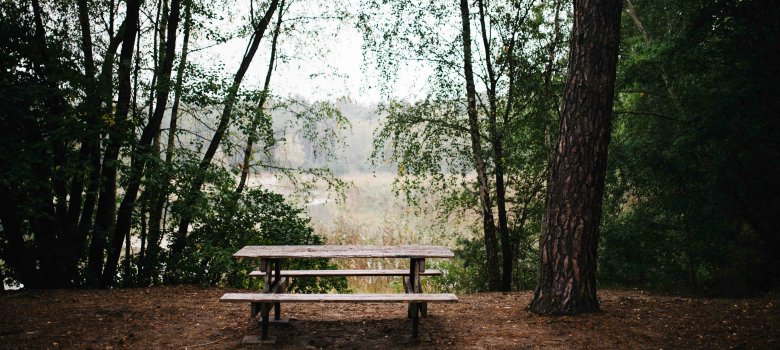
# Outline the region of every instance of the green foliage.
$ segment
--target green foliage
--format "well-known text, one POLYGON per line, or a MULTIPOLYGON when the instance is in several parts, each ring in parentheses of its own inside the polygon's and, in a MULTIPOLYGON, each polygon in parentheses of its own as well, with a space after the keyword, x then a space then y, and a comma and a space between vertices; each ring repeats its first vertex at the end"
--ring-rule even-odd
POLYGON ((617 110, 610 153, 610 171, 600 258, 600 280, 606 284, 633 285, 658 288, 691 289, 712 293, 741 294, 769 288, 780 281, 780 264, 775 253, 778 246, 778 222, 776 213, 780 205, 780 148, 778 144, 778 75, 776 40, 780 35, 780 9, 770 1, 749 1, 633 2, 636 16, 647 30, 647 42, 631 16, 624 16, 622 53, 619 71, 617 110))
POLYGON ((32 15, 27 10, 26 5, 13 2, 3 2, 0 7, 0 92, 6 96, 0 103, 0 170, 3 175, 0 179, 1 186, 24 191, 27 186, 40 186, 34 181, 47 180, 40 178, 52 172, 62 181, 83 170, 84 166, 68 146, 84 137, 89 132, 96 132, 85 127, 82 112, 68 103, 80 99, 79 92, 75 87, 84 84, 78 74, 74 55, 65 42, 57 40, 47 40, 45 51, 36 43, 35 32, 32 15), (57 169, 51 169, 56 163, 57 169))
MULTIPOLYGON (((85 282, 83 271, 88 265, 90 282, 110 284, 117 277, 113 268, 121 251, 125 265, 120 269, 122 285, 175 283, 173 268, 184 270, 186 282, 208 284, 247 284, 228 269, 238 266, 229 255, 248 241, 266 244, 310 244, 321 241, 311 230, 301 211, 286 205, 280 196, 254 190, 236 195, 231 177, 238 176, 235 159, 243 153, 241 135, 258 144, 250 168, 290 180, 295 187, 293 195, 309 196, 322 181, 335 193, 347 186, 327 168, 350 124, 333 102, 321 101, 310 102, 283 96, 269 96, 266 106, 258 106, 268 92, 244 87, 237 91, 236 118, 228 121, 226 135, 212 164, 201 164, 204 142, 214 138, 214 114, 223 109, 236 77, 230 76, 221 60, 208 58, 214 47, 248 34, 263 12, 256 5, 267 9, 269 2, 236 5, 233 1, 181 1, 180 32, 192 33, 189 53, 199 52, 182 66, 182 86, 174 86, 168 100, 179 101, 177 125, 146 130, 160 90, 163 64, 160 41, 171 12, 166 2, 141 2, 137 45, 122 45, 122 22, 135 11, 129 11, 127 2, 32 2, 27 0, 0 2, 0 91, 7 96, 0 101, 0 225, 0 272, 6 281, 36 288, 82 286, 85 282), (183 266, 179 259, 166 260, 166 243, 173 241, 185 243, 192 266, 183 266), (173 221, 184 216, 195 218, 192 240, 172 235, 173 221), (306 146, 299 159, 288 161, 283 145, 306 146), (200 175, 205 175, 206 193, 189 190, 200 175), (130 63, 130 73, 119 75, 120 51, 130 63), (129 103, 128 117, 119 120, 111 110, 129 103), (117 87, 119 80, 131 87, 120 96, 117 87), (131 172, 131 164, 142 164, 143 174, 131 172), (219 230, 233 230, 220 239, 219 230), (126 239, 132 246, 120 250, 126 239), (138 193, 130 188, 141 183, 138 193)), ((279 57, 276 63, 323 55, 313 45, 322 43, 317 30, 349 15, 337 7, 284 7, 284 13, 295 15, 283 27, 283 33, 312 45, 279 57)), ((301 280, 293 287, 303 290, 345 289, 343 278, 324 282, 301 280)), ((295 266, 328 267, 327 261, 293 262, 295 266)), ((175 59, 182 60, 184 47, 178 34, 175 59)))
MULTIPOLYGON (((237 260, 231 255, 246 245, 314 245, 323 243, 322 237, 314 234, 308 219, 303 216, 303 210, 288 205, 282 196, 262 189, 249 189, 239 194, 235 192, 235 183, 230 175, 223 171, 215 171, 212 191, 206 192, 194 217, 194 227, 188 238, 190 242, 181 261, 180 269, 183 273, 183 282, 207 285, 225 285, 235 287, 257 287, 260 280, 247 277, 249 272, 258 268, 256 260, 249 259, 237 260)), ((347 290, 346 278, 316 279, 295 279, 291 286, 292 290, 304 292, 320 292, 332 290, 342 291, 347 290)), ((283 262, 283 269, 335 269, 334 265, 323 259, 312 260, 304 259, 283 262)))
POLYGON ((459 247, 456 251, 456 259, 439 263, 434 267, 442 270, 443 275, 429 277, 428 280, 434 285, 436 289, 448 292, 466 293, 470 293, 487 290, 488 286, 488 273, 486 264, 484 263, 485 257, 485 248, 482 242, 473 240, 461 239, 457 242, 459 247))
MULTIPOLYGON (((478 20, 471 21, 478 99, 477 146, 474 152, 466 106, 466 82, 463 76, 462 33, 451 28, 460 28, 459 8, 452 2, 431 2, 418 6, 403 2, 381 3, 368 0, 359 19, 368 28, 364 33, 367 53, 377 56, 376 64, 386 81, 392 82, 397 62, 412 60, 430 62, 433 71, 425 97, 415 102, 391 100, 379 107, 379 111, 385 118, 375 134, 373 156, 375 165, 398 163, 398 176, 394 186, 397 194, 420 209, 438 212, 442 221, 470 215, 472 211, 480 212, 479 188, 475 174, 475 151, 485 162, 490 194, 496 206, 496 172, 500 163, 504 172, 509 242, 516 257, 512 263, 520 269, 513 278, 515 288, 530 288, 529 273, 538 231, 529 231, 539 227, 548 160, 554 141, 564 77, 561 69, 565 64, 566 11, 562 1, 543 3, 529 1, 513 2, 488 2, 485 9, 486 38, 482 38, 482 23, 478 20), (488 69, 496 71, 495 87, 489 83, 488 69), (427 202, 430 190, 439 193, 435 202, 427 202), (496 143, 503 149, 502 159, 496 159, 496 143), (483 39, 489 43, 489 53, 483 43, 483 39), (491 90, 496 100, 491 102, 491 90)), ((464 280, 462 290, 484 290, 487 273, 499 275, 499 271, 483 271, 486 259, 476 253, 481 238, 461 241, 462 260, 453 265, 455 273, 464 280)), ((473 220, 474 225, 481 225, 481 220, 473 220)))
MULTIPOLYGON (((464 293, 472 293, 488 290, 489 272, 486 267, 485 261, 486 257, 484 243, 476 239, 470 239, 460 238, 457 243, 458 247, 455 251, 455 259, 438 262, 432 268, 440 269, 444 273, 440 276, 432 276, 427 278, 433 289, 449 292, 464 293)), ((536 285, 538 270, 538 250, 532 242, 536 242, 537 230, 519 239, 522 243, 514 262, 515 266, 513 270, 513 290, 526 290, 533 289, 536 285)))
MULTIPOLYGON (((42 36, 37 29, 29 1, 15 2, 0 2, 0 92, 4 97, 0 101, 0 195, 4 204, 0 209, 0 219, 3 228, 0 232, 0 254, 2 275, 14 279, 10 283, 24 282, 28 285, 48 285, 69 283, 65 273, 57 273, 58 265, 56 261, 71 253, 72 243, 63 231, 72 227, 64 225, 65 216, 62 204, 67 200, 69 180, 83 176, 91 170, 86 161, 72 145, 97 134, 100 130, 86 124, 86 106, 82 106, 83 90, 88 84, 79 71, 77 57, 69 43, 63 38, 68 29, 66 24, 58 23, 42 28, 53 37, 42 36)), ((47 20, 44 12, 41 20, 47 20)))

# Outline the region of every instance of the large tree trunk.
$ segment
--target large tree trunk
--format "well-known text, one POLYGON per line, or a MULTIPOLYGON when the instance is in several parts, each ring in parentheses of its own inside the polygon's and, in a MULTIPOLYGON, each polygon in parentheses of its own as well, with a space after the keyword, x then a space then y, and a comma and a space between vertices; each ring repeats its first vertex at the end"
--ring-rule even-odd
POLYGON ((564 98, 564 107, 555 157, 552 165, 547 206, 540 243, 540 271, 539 284, 530 308, 533 312, 552 315, 575 314, 599 310, 596 292, 596 266, 598 235, 606 168, 607 150, 610 139, 610 129, 618 48, 621 0, 575 0, 574 5, 574 22, 569 60, 568 77, 564 98))
POLYGON ((482 154, 476 105, 476 93, 474 81, 471 54, 471 44, 469 4, 467 0, 461 0, 460 5, 462 21, 462 31, 464 55, 464 70, 466 81, 467 103, 467 109, 469 121, 469 128, 473 159, 477 175, 480 202, 482 209, 484 240, 487 261, 489 290, 494 291, 501 289, 501 280, 497 241, 488 181, 486 171, 486 166, 482 154))
MULTIPOLYGON (((198 171, 184 198, 184 208, 191 207, 199 194, 205 179, 206 172, 218 148, 231 120, 233 107, 242 81, 257 50, 260 42, 278 5, 279 0, 273 0, 261 21, 256 25, 249 45, 234 78, 233 82, 229 90, 220 120, 214 135, 199 165, 198 171)), ((190 211, 183 211, 171 248, 171 263, 176 264, 179 256, 186 246, 186 237, 192 217, 190 211)))
POLYGON ((167 37, 163 63, 161 67, 159 77, 156 88, 157 92, 157 99, 154 112, 144 129, 132 158, 128 184, 125 194, 118 211, 116 226, 112 239, 102 278, 102 285, 112 285, 116 274, 123 241, 130 233, 132 222, 132 216, 140 186, 142 176, 151 151, 151 144, 161 125, 171 86, 170 78, 175 56, 177 30, 180 14, 179 0, 172 0, 167 26, 167 37))

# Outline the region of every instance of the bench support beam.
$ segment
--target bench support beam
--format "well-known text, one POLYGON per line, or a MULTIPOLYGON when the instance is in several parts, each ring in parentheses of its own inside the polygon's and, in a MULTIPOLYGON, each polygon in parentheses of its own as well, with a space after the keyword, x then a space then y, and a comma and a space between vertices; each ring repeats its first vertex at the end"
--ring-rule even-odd
MULTIPOLYGON (((407 293, 412 293, 417 294, 422 292, 420 276, 425 269, 425 259, 421 258, 410 258, 409 277, 407 291, 407 293)), ((427 315, 427 304, 423 302, 410 302, 408 310, 408 315, 412 320, 412 337, 415 338, 419 335, 419 319, 421 311, 424 309, 424 314, 427 315)))
MULTIPOLYGON (((261 269, 265 274, 265 280, 263 293, 270 294, 276 293, 283 289, 282 284, 286 285, 287 279, 282 280, 280 276, 281 267, 280 266, 280 259, 262 259, 261 265, 261 269)), ((252 314, 256 313, 258 307, 261 314, 261 333, 260 340, 265 341, 269 340, 268 331, 270 320, 270 309, 274 308, 274 321, 279 322, 284 322, 281 318, 281 306, 280 302, 269 303, 265 302, 263 303, 253 303, 252 314)))

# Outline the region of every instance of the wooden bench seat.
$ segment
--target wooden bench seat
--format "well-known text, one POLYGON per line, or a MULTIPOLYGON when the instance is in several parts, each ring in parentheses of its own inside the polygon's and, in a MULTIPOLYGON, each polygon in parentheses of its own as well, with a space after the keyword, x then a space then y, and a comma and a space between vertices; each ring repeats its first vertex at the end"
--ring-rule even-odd
POLYGON ((226 293, 218 300, 221 302, 241 302, 264 303, 295 302, 293 303, 309 302, 313 303, 326 302, 348 303, 351 302, 366 302, 389 303, 396 302, 417 303, 440 302, 458 302, 456 294, 446 293, 439 293, 431 294, 419 293, 397 294, 281 294, 259 293, 226 293))
MULTIPOLYGON (((285 277, 336 277, 359 276, 409 276, 409 269, 385 269, 383 270, 373 269, 367 270, 280 270, 280 276, 285 277)), ((443 274, 440 270, 431 269, 420 272, 421 276, 435 276, 443 274)), ((255 277, 264 277, 266 274, 262 271, 252 271, 248 276, 255 277)))
POLYGON ((412 337, 416 338, 418 334, 419 322, 419 314, 422 313, 423 317, 427 316, 427 302, 458 302, 457 295, 450 293, 435 293, 431 294, 421 293, 391 294, 313 294, 259 293, 226 293, 218 301, 223 302, 248 302, 262 312, 261 326, 262 332, 259 338, 255 337, 245 338, 245 342, 258 343, 268 342, 272 343, 276 341, 268 337, 268 326, 270 322, 270 309, 282 303, 387 303, 401 302, 410 304, 408 316, 412 321, 412 337))

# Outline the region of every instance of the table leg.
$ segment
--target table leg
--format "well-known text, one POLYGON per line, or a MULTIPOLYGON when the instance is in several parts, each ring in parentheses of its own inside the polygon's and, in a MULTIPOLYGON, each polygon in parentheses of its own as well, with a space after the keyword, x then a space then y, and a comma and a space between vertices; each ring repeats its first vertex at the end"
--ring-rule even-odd
MULTIPOLYGON (((424 259, 415 258, 411 258, 410 261, 409 286, 409 293, 421 293, 420 280, 420 275, 421 269, 420 265, 424 264, 424 259)), ((419 331, 419 310, 418 303, 414 302, 410 302, 409 307, 409 315, 412 319, 412 338, 417 338, 419 331)))
MULTIPOLYGON (((404 281, 405 293, 414 293, 413 274, 414 269, 415 271, 415 259, 410 259, 410 272, 408 276, 404 276, 404 281)), ((413 319, 412 309, 413 310, 412 304, 414 303, 409 303, 408 308, 408 318, 413 319)))
MULTIPOLYGON (((275 263, 274 259, 263 259, 262 267, 265 273, 265 283, 263 293, 271 293, 272 289, 272 285, 271 284, 273 279, 272 268, 275 263)), ((262 322, 261 323, 261 340, 267 340, 268 338, 269 315, 270 311, 270 305, 267 303, 263 303, 261 307, 262 322)))
POLYGON ((261 307, 260 303, 255 302, 251 302, 253 303, 250 303, 250 318, 253 318, 260 313, 261 307))
MULTIPOLYGON (((251 302, 250 305, 250 318, 254 318, 256 316, 261 313, 262 308, 262 304, 257 302, 251 302)), ((261 271, 265 271, 265 267, 266 261, 265 259, 261 259, 259 269, 261 271)))
MULTIPOLYGON (((276 259, 274 265, 275 284, 274 286, 276 289, 280 288, 279 284, 281 283, 280 268, 280 259, 276 259)), ((281 320, 281 307, 280 303, 276 302, 274 306, 274 320, 279 321, 281 320)))
MULTIPOLYGON (((423 272, 425 272, 425 259, 419 259, 418 262, 418 267, 419 273, 417 277, 417 279, 418 279, 416 284, 417 288, 417 293, 423 293, 421 281, 420 279, 423 272)), ((419 304, 419 308, 421 316, 425 318, 427 318, 427 304, 428 303, 424 302, 419 304)))

